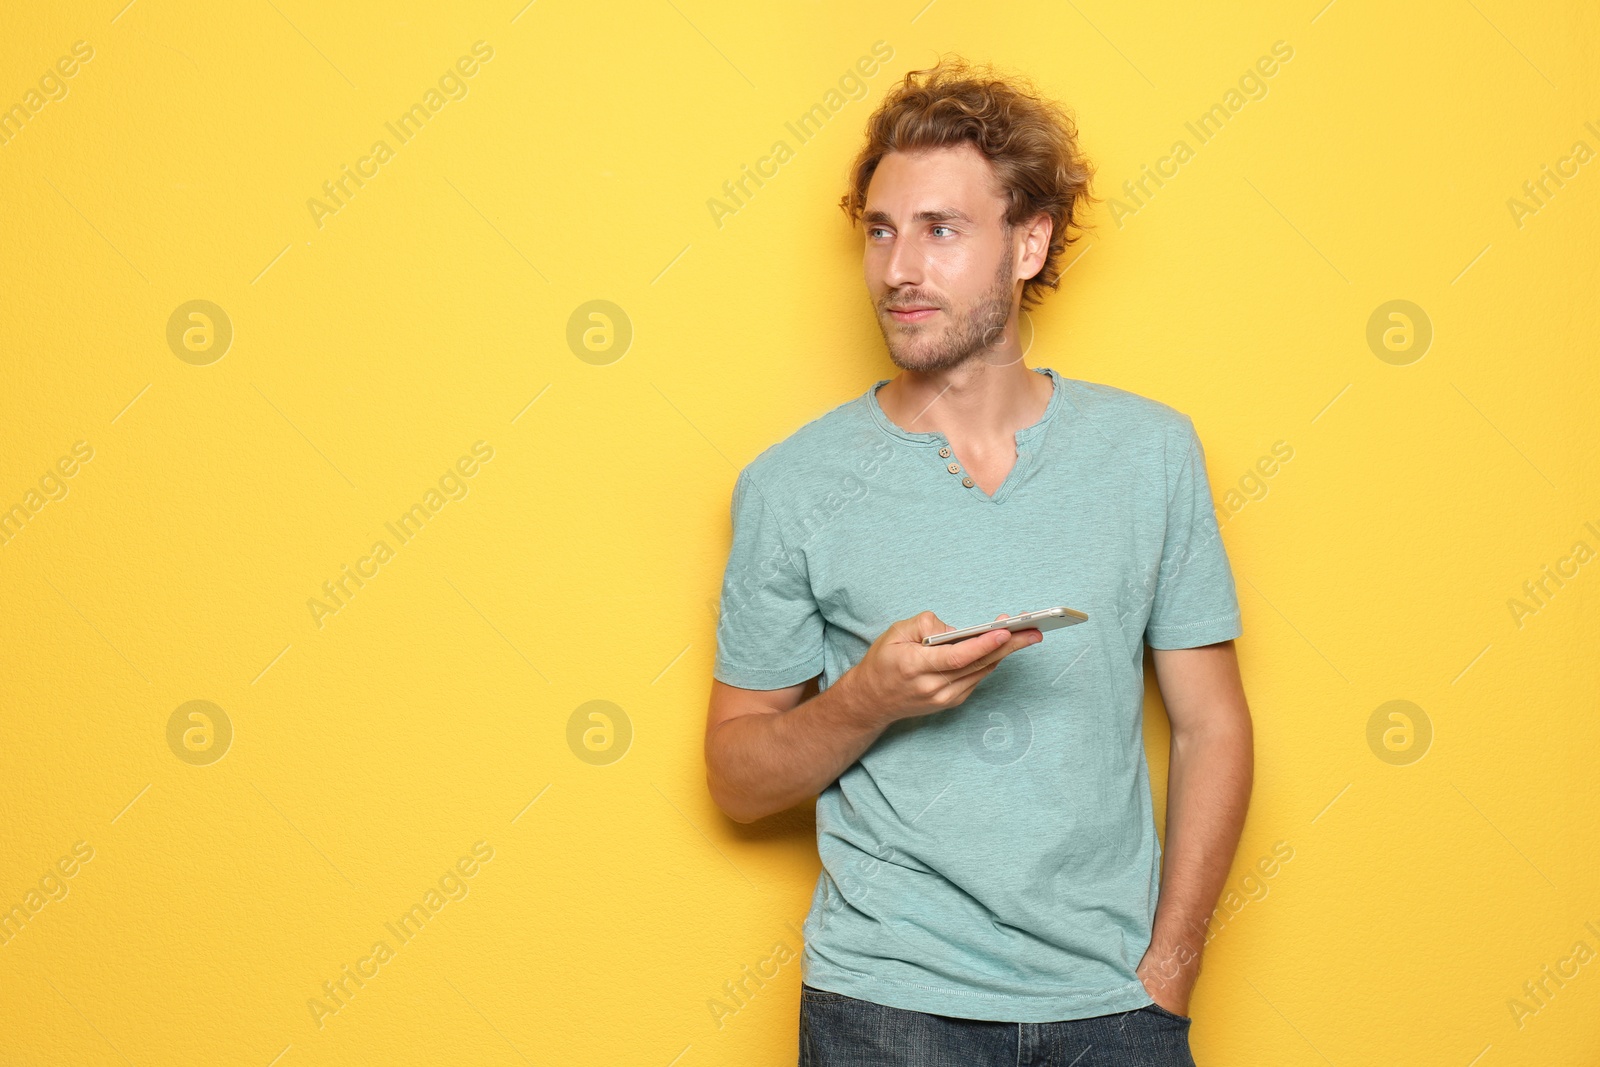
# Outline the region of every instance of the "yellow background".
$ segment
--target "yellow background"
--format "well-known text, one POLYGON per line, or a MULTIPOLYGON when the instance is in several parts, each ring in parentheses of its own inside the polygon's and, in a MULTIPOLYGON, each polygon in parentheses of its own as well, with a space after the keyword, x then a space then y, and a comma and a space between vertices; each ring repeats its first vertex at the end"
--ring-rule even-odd
MULTIPOLYGON (((720 816, 703 787, 702 728, 733 477, 759 450, 893 371, 864 299, 859 243, 835 205, 865 118, 890 82, 947 50, 1023 72, 1075 110, 1105 198, 1185 138, 1195 158, 1119 226, 1107 199, 1062 288, 1036 313, 1030 363, 1153 396, 1191 415, 1200 431, 1246 620, 1239 652, 1257 726, 1257 785, 1231 888, 1280 840, 1295 854, 1215 935, 1191 1010, 1200 1064, 1580 1064, 1600 1057, 1600 962, 1589 962, 1519 1027, 1507 1002, 1600 929, 1595 613, 1600 565, 1590 561, 1519 625, 1507 603, 1581 542, 1600 551, 1594 337, 1600 162, 1591 161, 1521 225, 1506 202, 1600 127, 1593 6, 1475 1, 1191 6, 817 2, 777 10, 704 1, 381 4, 107 2, 7 7, 0 29, 0 107, 17 104, 80 39, 95 53, 0 151, 4 376, 0 402, 0 508, 20 503, 77 440, 95 453, 0 551, 4 611, 1 905, 13 907, 81 840, 94 854, 0 950, 0 1062, 7 1064, 792 1064, 799 962, 719 1021, 708 1002, 795 936, 818 870, 807 811, 740 828, 720 816), (494 56, 334 215, 317 223, 306 205, 479 40, 494 56), (480 840, 494 857, 336 1013, 317 1023, 307 1005, 480 840), (1435 333, 1423 358, 1393 366, 1367 346, 1368 316, 1396 298, 1420 305, 1435 333), (196 298, 224 308, 235 335, 222 359, 196 367, 167 345, 168 318, 196 298), (223 758, 197 767, 168 745, 168 719, 189 700, 213 701, 235 731, 223 758), (1367 745, 1367 720, 1388 700, 1414 702, 1433 730, 1425 757, 1395 766, 1367 745), (595 365, 567 346, 568 317, 601 298, 623 308, 634 334, 623 358, 595 365), (804 146, 784 130, 881 39, 894 58, 804 146), (1279 40, 1294 54, 1206 145, 1184 130, 1279 40), (624 758, 594 766, 567 739, 576 708, 612 701, 632 728, 624 758), (384 531, 480 440, 494 453, 409 544, 384 531), (720 228, 705 203, 781 138, 795 156, 720 228), (306 603, 382 538, 395 556, 320 628, 306 603), (1281 440, 1294 455, 1236 512, 1223 498, 1281 440)), ((1151 676, 1147 742, 1161 802, 1167 726, 1151 676)))

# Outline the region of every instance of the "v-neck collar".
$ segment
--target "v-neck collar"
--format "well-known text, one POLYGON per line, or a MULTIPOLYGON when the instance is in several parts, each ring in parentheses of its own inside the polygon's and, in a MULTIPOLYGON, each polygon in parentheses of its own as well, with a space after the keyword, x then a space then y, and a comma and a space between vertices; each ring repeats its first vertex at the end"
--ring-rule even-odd
POLYGON ((992 497, 975 484, 967 487, 961 479, 970 477, 959 465, 944 434, 936 431, 918 432, 906 430, 889 418, 880 405, 877 395, 879 389, 892 379, 880 379, 866 392, 867 407, 875 423, 889 436, 920 448, 940 450, 941 469, 957 488, 990 504, 1001 504, 1031 471, 1037 456, 1036 442, 1040 440, 1065 403, 1065 386, 1063 377, 1052 367, 1033 367, 1031 371, 1048 376, 1052 380, 1053 390, 1044 412, 1036 422, 1015 432, 1016 459, 1007 476, 992 497), (949 471, 949 466, 958 466, 956 471, 949 471))

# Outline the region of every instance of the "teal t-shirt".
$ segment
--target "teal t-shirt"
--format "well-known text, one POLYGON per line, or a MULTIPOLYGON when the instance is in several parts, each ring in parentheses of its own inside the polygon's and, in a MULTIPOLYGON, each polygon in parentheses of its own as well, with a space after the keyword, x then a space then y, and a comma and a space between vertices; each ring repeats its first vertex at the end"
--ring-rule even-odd
POLYGON ((1068 1020, 1134 1009, 1152 1002, 1134 970, 1149 944, 1159 888, 1159 848, 1142 737, 1143 643, 1159 649, 1193 647, 1238 637, 1242 623, 1231 569, 1220 538, 1201 447, 1189 416, 1138 394, 1033 367, 1053 380, 1054 392, 1040 421, 1016 433, 1016 464, 992 498, 969 480, 943 434, 903 430, 882 412, 875 385, 760 453, 738 476, 732 498, 733 539, 722 588, 714 677, 741 689, 782 689, 819 675, 824 689, 851 668, 889 624, 929 609, 955 628, 1059 604, 1087 613, 1088 621, 1045 633, 1043 641, 1009 656, 958 708, 896 722, 816 800, 816 831, 822 866, 804 927, 803 981, 813 986, 880 1004, 954 1017, 1012 1022, 1068 1020))

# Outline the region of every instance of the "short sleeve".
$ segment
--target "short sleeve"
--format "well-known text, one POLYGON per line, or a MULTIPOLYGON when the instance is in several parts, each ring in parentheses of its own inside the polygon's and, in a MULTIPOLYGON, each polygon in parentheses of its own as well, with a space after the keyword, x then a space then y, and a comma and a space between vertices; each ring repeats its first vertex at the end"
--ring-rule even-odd
POLYGON ((822 673, 824 662, 824 622, 814 597, 802 556, 789 552, 779 519, 747 468, 736 480, 731 502, 732 542, 722 585, 713 676, 724 683, 746 689, 771 690, 799 684, 822 673))
MULTIPOLYGON (((1195 647, 1236 638, 1242 634, 1241 618, 1233 576, 1217 523, 1202 448, 1191 421, 1185 418, 1184 431, 1188 439, 1187 452, 1168 480, 1171 488, 1161 562, 1146 632, 1146 641, 1152 649, 1173 649, 1195 647)), ((1183 447, 1180 443, 1171 455, 1183 447)))

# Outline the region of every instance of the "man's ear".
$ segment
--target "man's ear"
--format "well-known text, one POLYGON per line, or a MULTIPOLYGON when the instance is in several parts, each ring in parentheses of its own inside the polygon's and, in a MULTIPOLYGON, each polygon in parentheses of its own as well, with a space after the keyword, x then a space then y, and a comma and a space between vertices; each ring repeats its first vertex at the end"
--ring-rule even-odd
POLYGON ((1048 213, 1041 213, 1024 224, 1022 243, 1024 254, 1021 268, 1023 279, 1032 279, 1042 268, 1048 255, 1050 243, 1053 232, 1053 221, 1048 213))

